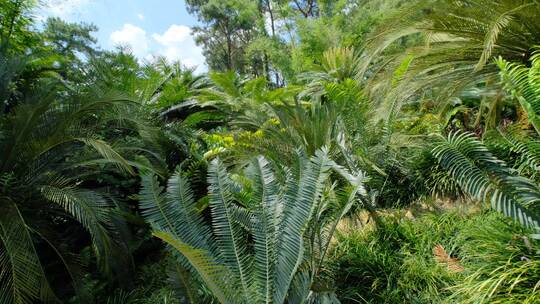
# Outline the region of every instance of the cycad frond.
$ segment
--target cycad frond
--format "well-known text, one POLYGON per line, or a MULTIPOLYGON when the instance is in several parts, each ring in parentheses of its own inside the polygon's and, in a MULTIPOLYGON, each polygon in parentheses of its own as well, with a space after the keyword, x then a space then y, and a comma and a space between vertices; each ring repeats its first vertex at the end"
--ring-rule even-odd
POLYGON ((508 168, 504 162, 498 159, 478 140, 471 133, 456 132, 449 134, 448 138, 442 140, 433 148, 433 153, 440 163, 464 190, 476 199, 490 203, 493 208, 529 227, 540 227, 540 218, 537 207, 540 200, 540 191, 535 183, 525 177, 517 176, 508 168))
POLYGON ((534 127, 539 135, 540 133, 540 51, 536 51, 531 60, 531 67, 527 67, 522 64, 509 62, 500 57, 497 59, 497 63, 501 71, 501 77, 506 89, 518 100, 521 106, 527 114, 527 119, 534 127))
POLYGON ((500 133, 504 142, 504 148, 518 156, 515 166, 520 174, 525 174, 529 173, 533 177, 540 173, 540 142, 537 138, 530 136, 529 132, 525 132, 522 130, 516 130, 513 128, 508 128, 500 133))
POLYGON ((304 253, 303 233, 307 223, 311 217, 318 201, 321 197, 324 185, 332 165, 332 161, 329 158, 326 149, 316 151, 316 156, 304 165, 299 167, 298 178, 297 183, 291 173, 286 181, 287 187, 283 198, 284 202, 283 209, 277 228, 279 232, 276 251, 279 252, 276 263, 275 286, 275 302, 282 303, 285 299, 288 287, 291 283, 296 272, 302 261, 302 257, 304 253))
POLYGON ((104 197, 99 193, 94 191, 72 187, 57 187, 53 185, 46 185, 41 187, 41 194, 48 200, 64 209, 66 213, 70 215, 79 222, 90 233, 97 256, 105 270, 109 268, 109 258, 108 253, 112 250, 114 243, 111 237, 113 229, 111 220, 112 216, 112 207, 104 197))
MULTIPOLYGON (((42 245, 37 248, 56 253, 55 259, 62 260, 58 265, 71 268, 74 264, 68 264, 63 251, 56 245, 62 242, 66 248, 72 248, 73 235, 68 232, 62 240, 57 240, 60 224, 79 225, 90 234, 90 247, 98 258, 99 266, 111 274, 120 268, 114 267, 121 264, 114 251, 119 249, 119 240, 121 220, 111 202, 111 196, 86 188, 100 183, 94 183, 96 175, 104 172, 98 164, 114 164, 126 172, 134 174, 132 165, 137 162, 125 159, 110 142, 118 138, 118 134, 131 132, 125 130, 128 113, 133 113, 132 102, 118 94, 105 94, 92 86, 68 87, 66 83, 40 76, 39 81, 33 79, 23 94, 11 92, 11 96, 16 99, 3 112, 0 121, 0 176, 10 176, 9 184, 5 184, 0 193, 16 205, 27 228, 33 237, 29 241, 42 245)), ((36 287, 33 294, 38 296, 25 302, 48 301, 48 296, 32 283, 31 279, 17 280, 11 282, 11 289, 36 287)), ((19 256, 23 257, 37 254, 29 246, 21 244, 19 256)), ((45 273, 32 273, 36 280, 47 280, 45 273)), ((53 263, 49 260, 36 260, 45 268, 53 263)), ((4 260, 7 270, 21 265, 8 265, 10 260, 4 260)), ((8 219, 0 218, 0 225, 8 225, 8 219)), ((11 59, 1 54, 0 59, 2 63, 11 59)), ((8 281, 0 280, 1 290, 5 287, 8 281)), ((4 77, 15 77, 17 73, 7 73, 4 77)), ((134 124, 135 119, 131 117, 128 124, 134 124)), ((73 269, 65 269, 71 274, 73 269)))
POLYGON ((490 59, 497 42, 500 34, 513 20, 513 14, 532 6, 536 4, 532 2, 531 3, 527 3, 512 8, 508 10, 504 10, 500 11, 495 10, 495 15, 492 21, 487 25, 482 54, 475 68, 477 70, 481 70, 484 66, 490 59))
POLYGON ((339 83, 347 80, 348 79, 359 79, 361 67, 359 54, 352 48, 342 47, 334 47, 325 51, 321 59, 321 64, 317 71, 310 71, 303 73, 298 76, 298 80, 307 84, 304 89, 299 95, 300 98, 308 97, 316 100, 326 93, 326 86, 333 83, 339 83))
POLYGON ((323 57, 322 66, 325 72, 332 76, 336 79, 342 81, 348 78, 353 79, 359 78, 358 77, 360 62, 359 57, 356 51, 352 48, 345 48, 331 48, 323 53, 323 57))
POLYGON ((211 232, 198 210, 197 201, 194 199, 190 184, 187 181, 185 177, 183 177, 179 171, 169 179, 167 189, 166 199, 172 207, 180 210, 181 218, 177 219, 170 219, 182 223, 177 234, 182 236, 182 240, 191 246, 207 250, 211 252, 215 252, 215 245, 211 241, 211 232))
POLYGON ((142 211, 141 211, 147 222, 151 224, 154 228, 176 234, 181 223, 180 218, 181 218, 180 211, 175 205, 175 201, 167 201, 163 193, 163 188, 160 184, 156 176, 150 175, 143 175, 141 178, 141 189, 139 193, 139 201, 142 211))
POLYGON ((255 251, 254 266, 257 278, 256 282, 259 284, 258 289, 262 295, 261 300, 265 303, 272 303, 274 294, 274 287, 272 283, 275 279, 274 263, 277 254, 276 249, 278 232, 276 229, 279 217, 279 186, 275 176, 271 169, 270 164, 267 160, 262 157, 258 157, 252 164, 253 176, 250 177, 254 180, 253 202, 255 202, 254 211, 257 214, 254 216, 253 231, 254 245, 255 251))
POLYGON ((217 299, 222 303, 243 303, 239 301, 233 287, 228 285, 231 274, 226 267, 219 263, 214 259, 204 250, 194 248, 184 243, 170 233, 162 231, 154 231, 153 234, 174 248, 179 252, 187 259, 197 272, 217 299))
POLYGON ((247 249, 246 236, 243 227, 234 222, 233 214, 233 209, 234 205, 231 182, 223 164, 217 158, 210 163, 208 179, 209 187, 210 206, 212 213, 212 224, 213 232, 216 236, 217 242, 220 252, 220 257, 230 268, 235 270, 235 274, 241 283, 243 291, 243 295, 249 295, 249 289, 252 284, 250 276, 251 261, 247 249))
POLYGON ((108 161, 116 165, 121 170, 129 174, 134 175, 135 173, 132 167, 128 161, 123 157, 112 147, 106 142, 102 140, 90 138, 81 138, 79 140, 92 147, 101 155, 103 159, 108 161))
MULTIPOLYGON (((194 199, 190 185, 178 170, 168 181, 167 191, 163 194, 163 189, 155 176, 147 175, 142 176, 141 189, 139 198, 142 214, 151 225, 156 235, 168 243, 176 248, 188 260, 181 260, 182 264, 189 267, 204 267, 204 265, 193 265, 191 262, 204 263, 204 256, 216 262, 220 260, 215 242, 209 226, 204 221, 197 209, 197 203, 194 199), (189 260, 189 254, 196 254, 188 248, 197 248, 199 257, 194 261, 189 260), (181 250, 187 250, 187 255, 181 250)), ((224 279, 217 274, 213 277, 209 274, 200 274, 205 283, 219 289, 211 290, 223 296, 228 293, 220 289, 220 280, 224 279)), ((225 277, 232 281, 232 273, 228 272, 225 277)), ((228 284, 234 284, 230 280, 228 284)), ((232 299, 228 295, 226 299, 232 299)))

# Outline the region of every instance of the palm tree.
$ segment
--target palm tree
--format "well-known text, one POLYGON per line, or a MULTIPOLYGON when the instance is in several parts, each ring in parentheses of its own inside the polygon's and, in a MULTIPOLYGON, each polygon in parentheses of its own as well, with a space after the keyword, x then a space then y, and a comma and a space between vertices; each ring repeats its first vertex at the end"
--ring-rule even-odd
POLYGON ((326 150, 319 150, 311 160, 301 159, 296 170, 279 168, 284 175, 276 174, 277 166, 260 157, 256 158, 245 171, 249 181, 244 187, 228 174, 222 162, 216 159, 210 163, 208 179, 212 225, 208 225, 197 209, 189 184, 181 172, 177 172, 169 181, 165 194, 156 177, 144 175, 140 197, 143 214, 154 230, 153 234, 161 239, 179 253, 179 262, 187 266, 202 280, 221 303, 284 303, 287 298, 294 303, 304 301, 308 296, 316 271, 324 257, 336 224, 357 199, 357 193, 363 193, 363 175, 352 176, 329 160, 326 150), (331 168, 335 168, 350 180, 354 186, 344 204, 334 207, 334 212, 329 212, 325 191, 331 168), (308 238, 303 238, 319 231, 319 238, 308 238), (329 221, 328 212, 334 215, 329 221))
POLYGON ((101 190, 97 176, 106 172, 133 175, 135 162, 127 160, 120 155, 118 143, 113 142, 127 125, 124 119, 132 108, 132 102, 118 95, 111 95, 88 89, 81 93, 71 91, 53 78, 42 77, 34 81, 30 87, 16 87, 25 83, 24 73, 28 68, 23 59, 14 60, 2 54, 0 62, 7 66, 15 64, 20 72, 3 76, 9 85, 1 88, 2 104, 7 105, 0 117, 0 266, 0 303, 31 303, 56 299, 51 282, 40 255, 41 251, 52 252, 72 278, 76 288, 76 275, 70 271, 73 261, 69 242, 75 236, 88 235, 94 253, 103 271, 114 271, 116 266, 120 267, 127 256, 113 253, 118 250, 127 251, 120 228, 122 224, 121 216, 117 212, 119 208, 112 194, 101 190))
MULTIPOLYGON (((526 63, 531 57, 534 45, 540 44, 540 27, 535 21, 540 11, 540 3, 535 0, 469 0, 459 1, 437 0, 419 0, 387 19, 379 29, 372 35, 365 48, 362 57, 361 75, 370 77, 373 96, 385 96, 384 101, 387 109, 392 109, 391 113, 400 109, 403 102, 427 92, 433 92, 437 100, 447 101, 449 96, 459 96, 465 89, 476 88, 488 95, 492 95, 491 88, 501 89, 498 85, 498 68, 493 59, 501 56, 509 61, 526 63), (394 71, 401 69, 405 72, 395 85, 391 80, 394 71), (397 43, 402 43, 397 48, 399 52, 393 51, 397 43), (407 48, 408 41, 413 41, 413 46, 407 48), (418 38, 422 38, 425 43, 417 43, 418 38)), ((501 98, 490 98, 488 108, 492 109, 491 115, 495 117, 500 109, 501 98)))

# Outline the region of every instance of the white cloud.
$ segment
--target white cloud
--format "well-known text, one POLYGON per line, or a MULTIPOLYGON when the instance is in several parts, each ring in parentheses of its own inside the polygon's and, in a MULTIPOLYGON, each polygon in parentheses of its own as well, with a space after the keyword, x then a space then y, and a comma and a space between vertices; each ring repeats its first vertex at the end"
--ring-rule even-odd
POLYGON ((145 17, 142 13, 138 13, 140 14, 137 14, 138 19, 142 21, 146 18, 145 17))
POLYGON ((191 68, 196 68, 197 73, 206 71, 205 59, 202 53, 202 49, 196 44, 192 35, 192 31, 188 26, 172 24, 163 34, 154 33, 149 38, 143 29, 131 24, 124 24, 123 28, 112 33, 110 37, 111 42, 115 45, 129 46, 135 56, 142 60, 151 60, 152 56, 164 56, 169 62, 179 61, 184 65, 191 68))
POLYGON ((170 61, 174 61, 179 60, 180 62, 188 67, 196 67, 199 72, 206 70, 205 59, 202 53, 202 49, 198 46, 196 44, 192 35, 192 31, 188 26, 172 24, 162 35, 154 33, 152 37, 158 44, 159 46, 157 51, 159 55, 165 56, 170 61))
POLYGON ((47 15, 51 16, 64 18, 78 12, 78 11, 91 2, 91 0, 46 0, 43 9, 47 15))
POLYGON ((145 58, 148 54, 149 50, 148 39, 145 31, 141 28, 128 23, 123 25, 122 29, 113 32, 110 36, 110 40, 113 45, 118 46, 126 46, 131 49, 133 54, 139 58, 145 58))
POLYGON ((180 25, 173 24, 167 29, 163 35, 153 34, 152 37, 161 44, 165 46, 172 46, 185 41, 189 39, 191 30, 188 26, 180 25))

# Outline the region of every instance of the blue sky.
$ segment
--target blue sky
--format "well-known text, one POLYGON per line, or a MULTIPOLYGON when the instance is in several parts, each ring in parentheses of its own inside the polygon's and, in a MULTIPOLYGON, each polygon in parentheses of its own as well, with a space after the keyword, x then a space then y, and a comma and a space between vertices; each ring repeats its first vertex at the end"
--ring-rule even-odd
POLYGON ((142 60, 149 60, 155 55, 165 56, 170 60, 180 60, 185 66, 196 67, 198 71, 206 70, 201 50, 194 42, 190 27, 197 23, 197 19, 188 14, 183 0, 45 0, 43 6, 37 14, 42 19, 51 16, 59 17, 70 22, 82 22, 93 23, 99 27, 99 31, 96 35, 100 47, 104 49, 112 49, 118 45, 129 46, 137 57, 142 60))

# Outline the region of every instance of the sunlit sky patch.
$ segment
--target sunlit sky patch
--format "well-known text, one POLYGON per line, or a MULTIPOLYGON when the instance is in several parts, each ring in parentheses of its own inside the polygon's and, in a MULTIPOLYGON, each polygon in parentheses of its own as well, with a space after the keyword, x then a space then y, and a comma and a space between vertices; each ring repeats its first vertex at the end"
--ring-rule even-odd
POLYGON ((184 0, 43 0, 44 4, 37 14, 42 19, 51 16, 59 17, 69 22, 81 22, 92 23, 99 27, 99 31, 96 35, 100 48, 110 50, 120 45, 128 46, 140 60, 150 59, 155 55, 164 56, 171 61, 180 60, 185 66, 196 67, 199 72, 206 70, 201 49, 196 45, 192 36, 190 27, 196 24, 196 19, 187 13, 184 0))

